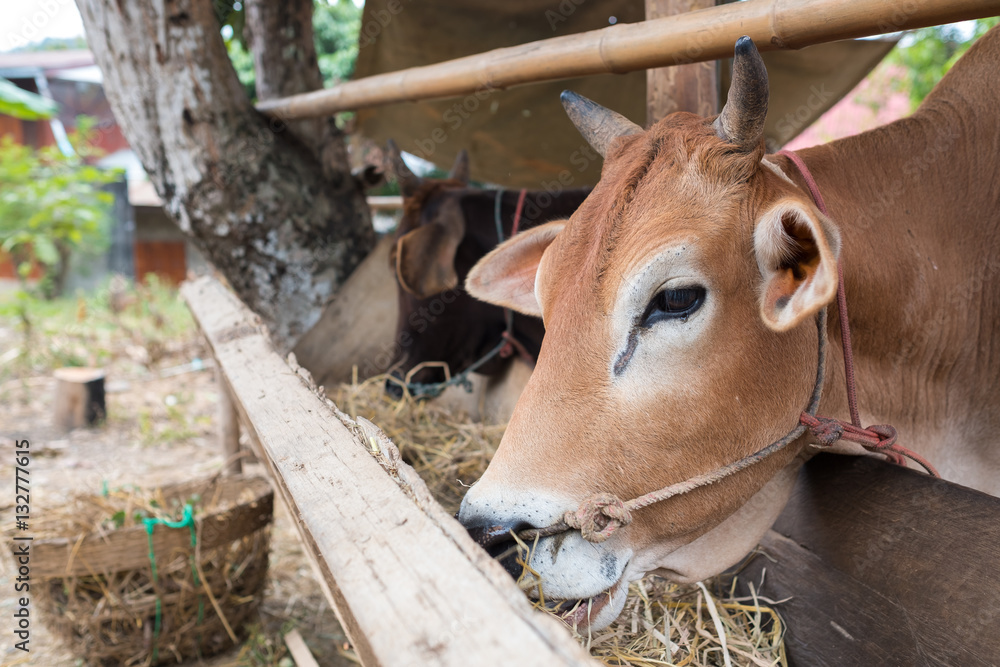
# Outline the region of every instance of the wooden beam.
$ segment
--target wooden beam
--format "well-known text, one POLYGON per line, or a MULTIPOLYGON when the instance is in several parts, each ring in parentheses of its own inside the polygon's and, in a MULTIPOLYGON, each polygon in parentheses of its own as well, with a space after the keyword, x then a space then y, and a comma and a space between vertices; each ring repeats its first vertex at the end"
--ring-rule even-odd
POLYGON ((436 64, 372 76, 309 93, 260 102, 257 109, 287 121, 398 102, 454 97, 485 90, 605 73, 617 73, 731 57, 737 38, 749 34, 760 50, 793 49, 815 44, 996 15, 1000 10, 1000 0, 926 0, 902 3, 897 0, 749 0, 633 24, 626 24, 514 46, 436 64))
POLYGON ((365 198, 371 210, 401 210, 403 207, 403 200, 402 196, 369 196, 365 198))
MULTIPOLYGON (((684 64, 679 59, 675 66, 649 69, 646 74, 647 86, 647 127, 676 110, 691 112, 704 116, 712 116, 719 112, 719 98, 717 64, 713 61, 684 64)), ((666 17, 716 6, 715 0, 645 0, 646 20, 666 17)))
POLYGON ((554 619, 534 611, 508 574, 468 537, 463 528, 433 500, 417 474, 402 462, 395 463, 395 480, 378 462, 360 436, 357 424, 349 428, 326 399, 320 397, 302 369, 290 367, 274 350, 257 318, 216 280, 208 276, 182 286, 182 292, 228 381, 244 426, 259 440, 276 486, 286 502, 323 587, 364 665, 468 665, 472 664, 575 665, 592 664, 586 653, 554 619))
POLYGON ((787 600, 776 607, 786 624, 786 645, 791 663, 814 666, 865 665, 995 665, 1000 652, 1000 604, 1000 579, 996 572, 1000 557, 1000 499, 871 458, 823 454, 806 464, 787 506, 755 556, 739 575, 740 594, 749 594, 749 583, 759 587, 757 592, 773 600, 787 600))

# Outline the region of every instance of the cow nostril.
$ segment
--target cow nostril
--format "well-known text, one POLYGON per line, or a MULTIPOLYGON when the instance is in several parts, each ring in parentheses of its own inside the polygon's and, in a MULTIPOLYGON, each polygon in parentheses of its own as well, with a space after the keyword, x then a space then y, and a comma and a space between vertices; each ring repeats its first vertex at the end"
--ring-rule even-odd
POLYGON ((398 382, 388 378, 385 382, 385 392, 395 399, 399 399, 403 397, 403 388, 398 382))
POLYGON ((446 371, 441 367, 436 365, 424 367, 412 375, 411 380, 413 382, 423 384, 435 384, 445 382, 447 378, 446 371))
POLYGON ((506 525, 481 526, 467 528, 468 534, 492 557, 497 560, 514 579, 518 579, 522 575, 523 566, 518 562, 519 558, 517 543, 511 534, 531 528, 530 524, 522 522, 512 526, 506 525))

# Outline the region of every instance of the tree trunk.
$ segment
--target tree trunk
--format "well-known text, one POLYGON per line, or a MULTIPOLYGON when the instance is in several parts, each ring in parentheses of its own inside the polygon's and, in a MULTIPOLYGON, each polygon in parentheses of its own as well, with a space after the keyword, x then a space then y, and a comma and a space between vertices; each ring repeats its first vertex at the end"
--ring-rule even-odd
MULTIPOLYGON (((363 194, 355 186, 342 150, 324 149, 333 156, 321 166, 310 142, 299 141, 283 122, 262 117, 246 97, 229 60, 211 4, 202 0, 168 0, 164 2, 118 2, 114 0, 78 0, 91 50, 104 75, 104 88, 123 132, 145 167, 170 216, 225 276, 240 298, 264 319, 277 346, 287 351, 319 319, 323 306, 375 243, 363 194)), ((315 64, 310 28, 308 49, 315 64)))
MULTIPOLYGON (((257 94, 260 101, 323 89, 323 82, 316 55, 313 27, 314 4, 312 0, 286 0, 282 2, 267 0, 247 0, 245 4, 246 22, 244 33, 254 58, 257 94)), ((324 173, 334 175, 348 164, 346 145, 333 117, 297 120, 289 123, 289 131, 311 150, 324 169, 324 173)))
POLYGON ((52 268, 50 292, 46 298, 54 298, 62 296, 64 293, 69 273, 72 251, 66 242, 56 240, 55 244, 59 257, 58 264, 52 268))

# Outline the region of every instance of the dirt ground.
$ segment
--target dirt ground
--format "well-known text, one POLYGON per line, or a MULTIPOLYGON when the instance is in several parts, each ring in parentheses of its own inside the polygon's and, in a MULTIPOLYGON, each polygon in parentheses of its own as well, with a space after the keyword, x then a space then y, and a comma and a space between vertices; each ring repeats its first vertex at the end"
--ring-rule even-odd
MULTIPOLYGON (((115 331, 115 319, 82 299, 84 314, 79 327, 36 327, 34 347, 68 351, 107 368, 107 423, 97 428, 61 433, 51 425, 55 383, 47 366, 59 355, 34 354, 34 358, 17 366, 25 359, 23 330, 13 319, 0 317, 0 457, 7 462, 13 461, 15 438, 31 441, 31 513, 37 518, 75 493, 98 493, 105 483, 112 488, 129 483, 144 487, 211 476, 222 468, 223 460, 216 432, 216 415, 219 393, 212 368, 189 370, 191 360, 204 358, 206 352, 193 326, 185 325, 176 333, 146 336, 135 320, 115 331)), ((293 525, 280 500, 276 497, 269 579, 260 612, 260 627, 243 646, 209 660, 185 664, 259 666, 292 664, 281 641, 282 631, 297 628, 321 665, 339 666, 356 663, 341 627, 318 587, 293 525)), ((68 667, 84 663, 34 618, 29 655, 15 649, 8 630, 4 630, 0 644, 0 664, 68 667)), ((0 560, 0 617, 10 619, 15 605, 12 561, 5 554, 0 560)), ((0 485, 0 529, 13 523, 14 479, 13 464, 5 464, 0 485)), ((173 303, 154 316, 183 318, 173 303)), ((266 475, 259 463, 245 466, 246 473, 266 475)))

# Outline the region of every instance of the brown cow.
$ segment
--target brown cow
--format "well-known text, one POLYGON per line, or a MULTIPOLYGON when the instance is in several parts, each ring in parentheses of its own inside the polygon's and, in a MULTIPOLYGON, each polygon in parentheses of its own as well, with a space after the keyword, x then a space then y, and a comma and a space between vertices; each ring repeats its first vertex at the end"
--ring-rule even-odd
MULTIPOLYGON (((459 519, 493 551, 503 550, 506 530, 551 526, 600 491, 627 500, 730 464, 791 433, 815 386, 817 369, 817 315, 837 293, 837 261, 843 259, 863 423, 896 425, 902 443, 929 458, 947 478, 997 495, 1000 490, 1000 169, 1000 89, 992 79, 1000 63, 1000 29, 994 29, 974 45, 911 117, 872 131, 800 152, 822 191, 831 217, 820 213, 795 166, 785 156, 765 156, 762 132, 768 93, 765 67, 749 37, 737 41, 733 83, 725 109, 717 119, 675 112, 646 130, 580 97, 567 94, 569 115, 605 160, 601 183, 568 222, 542 225, 501 245, 472 270, 466 285, 473 296, 545 319, 546 336, 534 371, 489 468, 464 499, 459 519)), ((681 582, 697 581, 731 566, 752 548, 782 510, 801 463, 818 449, 808 432, 790 446, 721 481, 637 511, 604 542, 586 541, 577 530, 540 538, 529 563, 540 574, 547 599, 593 599, 571 618, 600 628, 620 613, 630 582, 654 571, 681 582)), ((847 417, 837 309, 832 306, 827 331, 830 354, 820 413, 847 417)), ((863 453, 856 445, 837 444, 838 452, 863 453)))
MULTIPOLYGON (((468 187, 469 169, 466 151, 460 153, 447 179, 435 180, 417 178, 406 166, 395 143, 389 141, 390 162, 404 197, 404 210, 391 260, 399 288, 399 316, 397 322, 397 350, 393 363, 393 373, 401 378, 423 361, 447 362, 452 374, 460 373, 500 344, 506 325, 505 310, 470 297, 460 286, 475 263, 500 243, 495 224, 495 207, 497 191, 468 187)), ((589 194, 590 188, 551 192, 541 190, 527 191, 519 224, 521 231, 555 219, 568 217, 589 194)), ((513 319, 514 335, 533 359, 539 351, 544 331, 540 318, 517 315, 513 319)), ((519 192, 511 190, 501 193, 501 222, 505 238, 511 234, 519 192)), ((444 369, 432 365, 413 374, 412 382, 433 383, 444 381, 444 369)), ((478 373, 489 376, 499 374, 509 361, 497 356, 478 368, 478 373)), ((397 395, 403 390, 391 380, 385 387, 397 395)))

